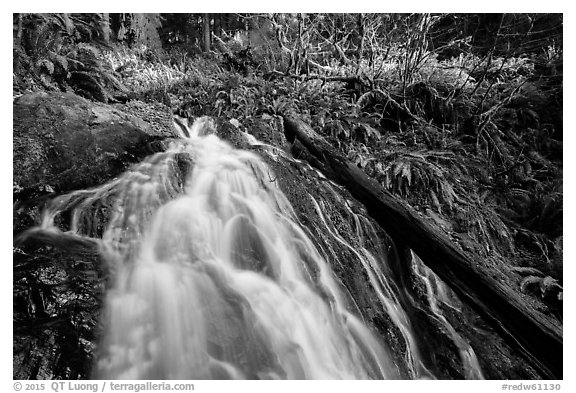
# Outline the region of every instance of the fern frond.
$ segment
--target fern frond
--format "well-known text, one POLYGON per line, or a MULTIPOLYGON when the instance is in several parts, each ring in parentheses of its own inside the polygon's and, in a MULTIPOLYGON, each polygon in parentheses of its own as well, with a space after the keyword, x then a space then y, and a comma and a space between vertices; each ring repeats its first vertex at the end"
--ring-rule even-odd
POLYGON ((61 14, 53 14, 55 22, 56 20, 63 31, 65 31, 67 35, 72 35, 75 29, 75 26, 73 22, 70 18, 68 14, 63 13, 61 14))
POLYGON ((452 186, 449 182, 445 181, 443 181, 439 184, 441 184, 441 190, 444 201, 446 201, 451 209, 453 208, 456 195, 452 186))
POLYGON ((529 267, 514 266, 510 268, 512 269, 511 270, 525 276, 527 275, 536 276, 544 276, 544 273, 539 270, 535 268, 529 267))
POLYGON ((538 285, 541 281, 543 277, 533 276, 527 276, 521 281, 520 286, 520 291, 525 292, 527 288, 534 285, 538 285))
POLYGON ((72 71, 71 74, 71 80, 74 84, 74 87, 79 90, 79 93, 90 96, 87 98, 93 98, 99 101, 103 102, 107 102, 110 96, 106 91, 104 86, 100 81, 98 75, 90 72, 80 71, 72 71))
POLYGON ((50 52, 50 60, 61 69, 64 73, 68 71, 68 61, 67 57, 64 56, 57 53, 50 52))
POLYGON ((438 198, 435 192, 431 189, 430 190, 430 195, 432 202, 433 206, 435 207, 438 212, 441 212, 441 206, 438 198))
POLYGON ((38 60, 36 63, 36 68, 42 71, 42 69, 46 70, 49 75, 52 75, 54 72, 54 64, 48 59, 43 58, 43 59, 38 60))
POLYGON ((106 72, 102 72, 100 77, 104 80, 105 84, 110 85, 114 88, 121 91, 121 92, 126 93, 129 91, 119 79, 115 77, 112 73, 106 72))
POLYGON ((406 163, 405 163, 404 167, 403 167, 401 176, 406 178, 407 182, 409 187, 411 184, 412 177, 411 172, 411 167, 409 162, 408 162, 406 163))
POLYGON ((99 59, 103 56, 100 50, 94 46, 90 44, 86 43, 78 43, 76 49, 78 53, 86 54, 91 57, 95 59, 99 59))
POLYGON ((560 301, 562 298, 563 288, 558 282, 558 281, 550 276, 542 277, 535 276, 529 275, 531 276, 526 277, 521 281, 520 286, 521 291, 525 292, 528 288, 537 286, 540 291, 540 296, 545 297, 550 291, 554 290, 558 291, 558 297, 560 301))
POLYGON ((395 177, 397 177, 402 171, 404 167, 404 163, 405 162, 401 161, 394 164, 393 167, 392 175, 395 177))
POLYGON ((555 288, 562 290, 562 287, 559 285, 558 280, 555 279, 550 276, 545 276, 547 277, 544 277, 540 285, 541 293, 544 297, 546 293, 555 288))

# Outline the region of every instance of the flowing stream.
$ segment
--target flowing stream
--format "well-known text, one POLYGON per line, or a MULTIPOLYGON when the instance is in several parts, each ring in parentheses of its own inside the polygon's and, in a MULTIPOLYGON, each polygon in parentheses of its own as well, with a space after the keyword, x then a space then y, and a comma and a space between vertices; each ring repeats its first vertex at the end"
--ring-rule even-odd
MULTIPOLYGON (((94 377, 105 379, 362 379, 436 378, 423 359, 414 328, 398 297, 399 290, 391 278, 384 254, 371 252, 366 244, 375 242, 376 233, 369 220, 346 207, 353 218, 358 244, 350 244, 324 213, 323 201, 307 195, 322 223, 316 231, 350 252, 356 260, 338 261, 333 251, 319 248, 318 241, 299 222, 291 205, 277 186, 271 169, 254 153, 235 149, 214 135, 215 125, 207 118, 200 118, 163 152, 153 155, 109 183, 93 189, 78 191, 55 198, 45 211, 40 231, 57 233, 65 212, 70 213, 68 236, 97 239, 110 274, 102 318, 103 331, 96 354, 94 377), (403 341, 404 355, 396 357, 394 348, 363 320, 354 299, 334 273, 333 265, 344 263, 360 263, 381 308, 403 341)), ((440 305, 455 307, 449 291, 415 256, 411 268, 427 289, 428 314, 440 323, 459 351, 464 378, 483 378, 473 350, 444 317, 440 305)), ((327 183, 328 189, 340 198, 334 186, 327 183)))

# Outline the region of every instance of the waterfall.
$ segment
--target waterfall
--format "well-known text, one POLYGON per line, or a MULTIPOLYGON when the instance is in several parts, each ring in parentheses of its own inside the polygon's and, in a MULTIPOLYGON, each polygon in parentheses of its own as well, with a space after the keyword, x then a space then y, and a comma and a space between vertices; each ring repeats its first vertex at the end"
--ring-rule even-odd
MULTIPOLYGON (((364 320, 354 299, 333 271, 334 264, 341 264, 333 251, 321 248, 308 229, 301 225, 290 203, 278 187, 271 169, 255 153, 235 149, 215 135, 215 125, 207 118, 200 118, 163 152, 152 155, 117 178, 97 188, 72 192, 53 199, 44 213, 39 231, 58 233, 69 213, 66 236, 97 240, 110 275, 101 319, 103 327, 95 359, 94 377, 105 379, 361 379, 434 378, 422 357, 413 327, 397 296, 398 289, 389 276, 384 255, 375 255, 364 244, 373 240, 375 233, 368 220, 347 209, 354 222, 358 244, 349 244, 323 212, 323 202, 307 195, 322 224, 317 231, 348 250, 362 267, 381 307, 404 342, 404 356, 395 356, 393 347, 364 320)), ((431 309, 459 348, 467 378, 482 378, 473 350, 450 325, 435 302, 448 300, 439 297, 443 289, 430 271, 424 271, 415 258, 412 268, 428 284, 431 309)), ((327 184, 328 189, 338 197, 333 185, 327 184)))

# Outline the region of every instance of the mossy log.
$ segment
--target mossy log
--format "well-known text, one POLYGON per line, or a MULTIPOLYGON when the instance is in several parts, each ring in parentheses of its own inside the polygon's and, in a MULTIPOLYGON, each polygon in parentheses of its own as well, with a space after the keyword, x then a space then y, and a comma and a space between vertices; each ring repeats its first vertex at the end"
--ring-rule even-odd
POLYGON ((318 169, 329 179, 345 187, 359 201, 364 204, 371 216, 393 237, 402 239, 423 261, 430 268, 458 294, 461 299, 470 305, 503 336, 503 338, 547 378, 561 379, 563 374, 563 347, 562 328, 526 304, 515 292, 480 269, 472 256, 464 254, 448 237, 421 218, 414 209, 381 187, 335 149, 307 124, 294 115, 284 115, 284 130, 294 156, 305 160, 318 169))

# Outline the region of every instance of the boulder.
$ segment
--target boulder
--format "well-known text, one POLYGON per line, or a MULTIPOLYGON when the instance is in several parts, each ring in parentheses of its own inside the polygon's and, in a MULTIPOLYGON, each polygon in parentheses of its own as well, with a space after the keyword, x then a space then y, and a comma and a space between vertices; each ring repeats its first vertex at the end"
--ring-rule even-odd
MULTIPOLYGON (((89 379, 97 324, 106 273, 99 258, 97 246, 89 241, 84 242, 65 236, 51 235, 19 236, 22 232, 36 224, 43 201, 58 193, 100 185, 124 171, 127 167, 154 152, 164 150, 163 139, 177 136, 170 120, 155 125, 129 113, 134 111, 92 102, 70 93, 34 92, 19 97, 13 104, 13 169, 14 233, 13 274, 14 379, 89 379)), ((165 112, 156 117, 172 119, 165 112)), ((152 119, 155 111, 148 111, 147 115, 152 119)))
POLYGON ((70 93, 34 92, 19 97, 13 104, 13 186, 17 199, 23 199, 36 192, 61 192, 94 186, 119 174, 128 166, 161 147, 158 141, 177 134, 154 128, 148 123, 117 108, 99 103, 95 103, 70 93))

